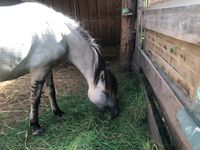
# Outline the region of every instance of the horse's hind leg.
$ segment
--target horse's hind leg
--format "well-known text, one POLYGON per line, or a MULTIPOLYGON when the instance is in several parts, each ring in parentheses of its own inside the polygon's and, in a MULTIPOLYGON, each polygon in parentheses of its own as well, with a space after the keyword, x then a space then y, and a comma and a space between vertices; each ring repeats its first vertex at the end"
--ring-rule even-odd
POLYGON ((48 95, 50 102, 51 107, 54 114, 60 118, 62 117, 64 113, 61 111, 57 103, 56 99, 56 95, 55 88, 53 80, 53 74, 51 69, 47 76, 45 82, 45 84, 48 95))
POLYGON ((46 71, 43 69, 38 69, 31 72, 31 104, 30 121, 30 125, 33 129, 33 135, 40 135, 43 131, 40 125, 39 124, 38 113, 38 109, 40 102, 41 94, 42 90, 46 75, 47 75, 47 71, 46 71))

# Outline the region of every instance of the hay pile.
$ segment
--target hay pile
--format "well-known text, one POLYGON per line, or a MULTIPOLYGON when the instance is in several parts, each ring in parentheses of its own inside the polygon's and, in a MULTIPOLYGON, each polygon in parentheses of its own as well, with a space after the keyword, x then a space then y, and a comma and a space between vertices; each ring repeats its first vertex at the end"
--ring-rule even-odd
POLYGON ((55 119, 48 106, 40 115, 40 122, 47 132, 45 134, 39 137, 34 137, 29 132, 28 137, 26 131, 29 127, 28 122, 28 116, 22 120, 16 120, 15 123, 7 125, 4 119, 10 114, 0 114, 0 120, 3 120, 0 124, 0 149, 10 149, 17 150, 26 149, 37 150, 41 149, 48 150, 120 150, 149 150, 153 149, 149 133, 148 123, 146 117, 146 106, 144 100, 144 93, 138 82, 133 79, 129 79, 126 75, 120 74, 118 78, 119 86, 119 93, 121 114, 116 120, 110 120, 106 117, 100 114, 92 104, 87 100, 87 90, 85 85, 82 85, 82 89, 80 93, 66 95, 58 100, 62 109, 65 113, 65 118, 61 120, 55 119))

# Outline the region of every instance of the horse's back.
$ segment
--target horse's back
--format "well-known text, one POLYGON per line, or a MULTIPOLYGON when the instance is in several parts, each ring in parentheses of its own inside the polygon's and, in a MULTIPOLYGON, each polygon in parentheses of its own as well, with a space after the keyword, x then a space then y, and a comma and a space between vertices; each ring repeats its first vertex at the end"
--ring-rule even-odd
POLYGON ((0 31, 0 81, 6 80, 13 79, 28 72, 33 68, 40 67, 51 64, 53 64, 60 60, 61 57, 65 56, 66 52, 66 44, 62 42, 63 34, 70 30, 66 27, 64 15, 56 12, 52 9, 39 3, 31 2, 29 3, 24 3, 12 6, 0 7, 0 21, 1 19, 0 31))

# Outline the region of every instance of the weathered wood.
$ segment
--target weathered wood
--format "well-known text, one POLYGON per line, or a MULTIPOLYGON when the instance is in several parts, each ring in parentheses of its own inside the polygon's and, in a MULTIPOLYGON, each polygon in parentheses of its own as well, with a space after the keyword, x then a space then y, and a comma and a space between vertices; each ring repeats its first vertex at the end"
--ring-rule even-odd
POLYGON ((191 99, 195 100, 196 90, 198 86, 200 73, 200 50, 198 46, 183 42, 158 33, 152 31, 146 30, 145 35, 145 49, 149 51, 152 55, 152 59, 157 62, 170 77, 175 81, 185 90, 187 94, 191 99))
POLYGON ((70 1, 68 0, 63 0, 63 13, 70 16, 70 1))
MULTIPOLYGON (((103 45, 105 44, 113 46, 114 45, 119 45, 120 43, 120 39, 121 13, 121 0, 37 0, 49 6, 54 8, 58 11, 62 12, 67 15, 76 20, 81 22, 85 27, 99 43, 103 45)), ((6 2, 10 5, 12 3, 10 2, 6 2)), ((22 1, 20 0, 11 0, 14 1, 22 1)))
POLYGON ((158 9, 167 8, 171 8, 183 6, 192 5, 197 5, 199 4, 199 0, 150 0, 150 3, 153 5, 151 5, 147 8, 144 9, 158 9), (151 2, 152 1, 154 2, 151 2))
POLYGON ((116 34, 115 32, 116 36, 116 43, 119 43, 120 45, 120 40, 121 30, 121 4, 122 0, 116 0, 115 3, 115 14, 119 14, 117 15, 115 15, 115 20, 116 26, 115 24, 116 32, 116 34), (120 32, 118 32, 119 30, 120 32))
POLYGON ((149 6, 150 6, 157 3, 165 1, 170 1, 168 0, 148 0, 148 2, 149 6))
POLYGON ((149 7, 144 10, 144 14, 143 21, 144 28, 152 30, 175 38, 181 40, 189 42, 198 45, 200 45, 200 32, 199 28, 200 22, 200 1, 193 0, 189 1, 183 0, 184 1, 179 1, 179 4, 176 0, 174 1, 168 1, 160 3, 151 7, 149 7))
POLYGON ((142 49, 141 38, 142 38, 141 31, 141 27, 142 29, 141 24, 142 26, 141 21, 142 13, 143 1, 141 0, 137 0, 137 17, 135 25, 134 24, 134 29, 136 33, 135 46, 135 50, 133 54, 132 69, 133 70, 135 71, 133 72, 139 72, 140 64, 140 54, 139 50, 142 49))
POLYGON ((98 18, 97 7, 98 7, 97 5, 97 1, 95 0, 88 0, 88 5, 89 11, 88 9, 89 13, 90 27, 90 32, 92 35, 92 36, 96 38, 97 37, 99 37, 98 23, 98 19, 96 18, 98 18))
POLYGON ((143 51, 140 51, 141 55, 141 59, 140 63, 145 75, 149 81, 152 86, 154 92, 158 98, 158 102, 159 106, 161 109, 167 125, 169 128, 170 132, 172 135, 177 149, 184 150, 188 150, 192 149, 192 148, 187 139, 181 127, 179 122, 176 117, 176 113, 183 107, 177 98, 171 90, 160 74, 156 69, 152 63, 143 51))
POLYGON ((80 17, 80 22, 84 25, 85 29, 89 30, 90 29, 89 24, 89 11, 88 13, 89 9, 88 4, 88 0, 79 0, 78 6, 79 10, 78 8, 80 17))
MULTIPOLYGON (((122 15, 121 30, 121 42, 120 59, 120 67, 122 71, 130 70, 131 68, 131 64, 133 52, 133 33, 132 35, 133 27, 133 19, 134 19, 132 15, 128 16, 126 16, 122 15)), ((130 11, 131 12, 136 14, 136 8, 133 6, 135 6, 132 0, 122 0, 122 9, 124 8, 128 8, 130 11)))
POLYGON ((99 30, 102 32, 99 32, 99 35, 101 42, 105 42, 106 41, 108 37, 107 32, 108 34, 107 30, 106 25, 107 27, 107 21, 106 17, 107 19, 107 14, 106 9, 107 11, 107 6, 104 4, 106 4, 106 0, 100 0, 102 1, 97 1, 98 7, 98 18, 100 21, 98 23, 99 30))
POLYGON ((115 22, 116 24, 115 19, 115 1, 117 0, 108 0, 107 3, 107 18, 108 34, 108 39, 107 39, 109 43, 112 43, 112 41, 116 41, 116 37, 111 35, 114 35, 116 31, 115 22))

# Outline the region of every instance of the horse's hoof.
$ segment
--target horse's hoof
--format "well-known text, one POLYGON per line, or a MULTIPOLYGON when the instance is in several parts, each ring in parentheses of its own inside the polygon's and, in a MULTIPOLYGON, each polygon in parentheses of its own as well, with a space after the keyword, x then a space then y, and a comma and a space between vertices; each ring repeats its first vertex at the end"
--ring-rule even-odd
POLYGON ((60 119, 62 119, 64 115, 64 112, 60 110, 56 111, 54 111, 54 115, 58 117, 60 119))
POLYGON ((44 129, 40 128, 35 130, 34 130, 32 134, 35 136, 39 136, 43 134, 44 133, 44 129))

